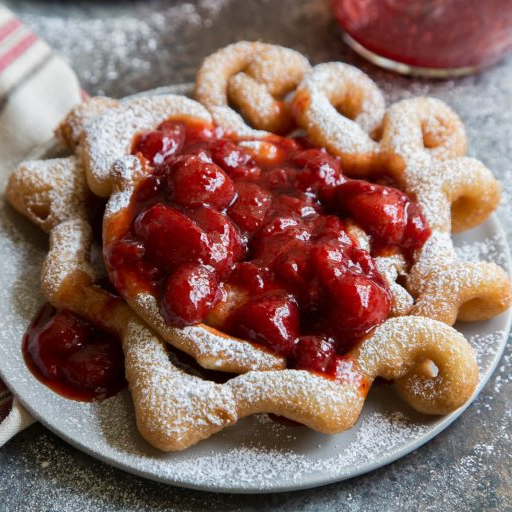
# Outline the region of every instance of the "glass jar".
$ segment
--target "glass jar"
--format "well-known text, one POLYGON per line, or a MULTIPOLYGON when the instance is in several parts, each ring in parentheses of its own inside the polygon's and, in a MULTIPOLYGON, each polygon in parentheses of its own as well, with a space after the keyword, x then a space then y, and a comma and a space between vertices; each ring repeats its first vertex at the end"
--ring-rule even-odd
POLYGON ((356 51, 376 64, 399 72, 429 76, 455 76, 473 72, 496 62, 512 48, 512 0, 330 0, 334 15, 344 31, 347 43, 356 51))

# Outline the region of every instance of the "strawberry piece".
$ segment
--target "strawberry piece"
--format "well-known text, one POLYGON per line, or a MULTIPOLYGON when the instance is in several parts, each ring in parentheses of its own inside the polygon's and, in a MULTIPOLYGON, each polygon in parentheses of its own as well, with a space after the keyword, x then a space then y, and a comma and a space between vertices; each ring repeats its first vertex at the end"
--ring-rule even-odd
POLYGON ((225 172, 217 165, 202 160, 200 156, 187 155, 177 159, 167 166, 167 180, 171 198, 178 204, 187 208, 195 208, 208 205, 219 210, 227 208, 234 199, 235 193, 233 182, 225 172))
POLYGON ((362 275, 354 275, 349 273, 325 283, 332 301, 326 323, 328 330, 334 336, 342 338, 349 331, 348 335, 360 335, 385 321, 388 317, 391 305, 390 295, 387 289, 381 286, 370 278, 362 275))
POLYGON ((245 247, 238 231, 228 217, 211 208, 205 207, 195 209, 190 212, 190 216, 202 230, 208 234, 209 245, 210 253, 209 257, 205 262, 215 268, 222 276, 232 269, 233 265, 245 256, 245 247))
POLYGON ((62 371, 66 378, 72 383, 82 388, 97 391, 108 388, 113 383, 118 380, 123 371, 123 354, 121 346, 117 338, 110 336, 105 333, 102 338, 96 339, 94 343, 87 345, 79 351, 71 355, 62 365, 62 371))
POLYGON ((91 327, 84 321, 66 311, 61 311, 54 316, 44 325, 39 333, 39 346, 43 351, 61 355, 69 355, 81 349, 83 345, 91 335, 91 327))
POLYGON ((201 263, 210 261, 211 257, 210 243, 207 234, 188 217, 172 207, 158 203, 140 212, 133 224, 134 234, 145 244, 145 254, 158 265, 174 269, 182 263, 191 262, 201 263))
POLYGON ((182 149, 185 138, 185 127, 181 124, 174 124, 169 126, 164 130, 159 130, 148 132, 138 136, 132 148, 132 154, 140 153, 152 164, 161 164, 168 158, 173 155, 178 154, 182 149))
POLYGON ((37 333, 29 338, 27 349, 35 365, 47 379, 56 379, 62 376, 61 367, 61 359, 80 350, 91 335, 91 329, 86 323, 66 311, 62 311, 51 317, 40 329, 37 333))
POLYGON ((272 200, 270 193, 256 184, 248 182, 237 182, 235 187, 238 197, 228 211, 229 216, 236 222, 241 229, 250 232, 256 231, 262 224, 265 218, 266 213, 270 207, 272 200))
POLYGON ((228 173, 240 167, 250 166, 254 165, 250 156, 233 142, 229 140, 219 140, 211 147, 212 158, 215 163, 224 169, 228 173))
POLYGON ((430 230, 424 217, 418 205, 411 202, 407 195, 394 188, 373 184, 360 180, 350 180, 336 188, 336 204, 335 208, 339 211, 352 217, 381 244, 388 246, 395 245, 407 249, 416 249, 421 247, 430 235, 430 230))
POLYGON ((163 187, 163 182, 161 176, 157 175, 151 175, 143 181, 139 187, 136 194, 136 198, 138 202, 145 202, 153 199, 160 194, 163 187))
POLYGON ((351 180, 338 187, 336 193, 336 197, 340 210, 349 215, 369 233, 388 245, 399 245, 403 238, 407 219, 405 207, 409 199, 398 190, 388 187, 381 186, 358 180, 351 180))
POLYGON ((325 336, 301 336, 295 348, 294 367, 297 369, 303 369, 315 371, 321 373, 326 373, 331 371, 336 357, 335 341, 325 336))
POLYGON ((405 229, 403 238, 401 243, 402 247, 413 250, 421 248, 429 237, 431 233, 431 231, 418 205, 411 202, 406 207, 407 216, 408 220, 405 229))
POLYGON ((299 242, 293 247, 287 246, 285 251, 281 252, 274 261, 272 268, 277 278, 291 287, 299 293, 305 290, 309 287, 312 273, 310 253, 308 249, 303 242, 299 242))
POLYGON ((266 269, 251 262, 240 262, 235 267, 229 281, 243 287, 254 295, 259 294, 268 289, 272 284, 272 278, 270 272, 266 269))
POLYGON ((277 293, 258 297, 243 306, 234 313, 233 326, 235 335, 266 345, 277 353, 286 356, 292 354, 299 331, 299 311, 297 303, 290 295, 283 293, 277 293))
POLYGON ((178 327, 182 327, 199 323, 206 317, 213 306, 216 298, 219 284, 218 280, 213 272, 204 266, 193 264, 184 264, 167 279, 161 303, 161 313, 168 324, 178 327))
POLYGON ((345 179, 341 171, 341 163, 339 159, 329 154, 324 150, 313 148, 315 149, 308 149, 297 152, 291 159, 291 163, 302 169, 297 173, 295 183, 298 188, 305 191, 311 191, 318 192, 325 189, 331 189, 343 183, 345 179))
POLYGON ((122 377, 124 358, 120 342, 117 338, 107 333, 96 330, 93 326, 69 312, 61 311, 53 314, 42 326, 31 334, 28 339, 27 351, 35 365, 45 378, 55 381, 65 382, 80 390, 98 391, 107 387, 122 377))

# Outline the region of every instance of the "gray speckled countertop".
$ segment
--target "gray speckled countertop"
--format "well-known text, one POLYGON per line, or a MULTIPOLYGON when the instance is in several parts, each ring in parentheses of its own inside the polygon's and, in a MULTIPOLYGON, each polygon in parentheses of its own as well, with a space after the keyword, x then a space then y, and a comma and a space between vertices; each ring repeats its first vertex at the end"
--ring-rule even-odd
MULTIPOLYGON (((72 65, 86 90, 91 94, 102 93, 118 97, 162 85, 192 80, 202 58, 216 48, 240 39, 259 39, 296 48, 306 53, 312 61, 344 60, 362 67, 380 84, 390 101, 407 95, 428 94, 442 98, 456 108, 467 125, 471 154, 483 160, 503 180, 504 200, 499 214, 511 240, 512 229, 512 57, 483 74, 456 81, 435 82, 406 79, 378 70, 365 63, 345 47, 330 17, 326 2, 319 0, 202 0, 186 2, 162 0, 75 1, 11 0, 6 3, 72 65)), ((495 374, 477 400, 451 427, 425 446, 397 462, 363 477, 317 489, 279 495, 255 496, 216 495, 169 487, 141 479, 111 468, 72 448, 37 423, 0 449, 0 511, 24 511, 69 512, 162 510, 191 511, 214 510, 344 511, 451 510, 512 510, 512 380, 510 376, 512 350, 509 346, 495 374)))

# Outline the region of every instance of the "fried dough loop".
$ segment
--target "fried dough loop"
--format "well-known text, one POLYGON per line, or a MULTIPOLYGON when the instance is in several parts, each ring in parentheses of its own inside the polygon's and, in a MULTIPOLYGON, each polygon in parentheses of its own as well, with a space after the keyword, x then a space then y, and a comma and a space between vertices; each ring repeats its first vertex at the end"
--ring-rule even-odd
POLYGON ((332 62, 315 66, 298 87, 292 102, 292 109, 299 125, 306 130, 308 136, 315 145, 326 147, 332 154, 342 157, 345 171, 361 177, 371 174, 380 164, 379 157, 379 144, 371 138, 378 133, 385 111, 385 101, 376 84, 366 74, 354 67, 340 62, 332 62))
POLYGON ((434 318, 452 325, 456 320, 475 321, 489 319, 508 309, 511 300, 510 281, 507 273, 494 263, 483 262, 475 263, 461 261, 456 255, 450 233, 467 230, 480 224, 492 213, 499 203, 500 187, 490 171, 479 161, 464 156, 466 145, 464 128, 458 116, 446 105, 438 100, 430 98, 413 98, 396 103, 388 109, 384 118, 381 150, 393 176, 406 192, 416 198, 432 230, 432 235, 416 256, 414 265, 407 277, 407 288, 416 300, 410 314, 434 318))
MULTIPOLYGON (((298 87, 292 103, 292 109, 300 125, 315 144, 324 146, 342 158, 344 171, 351 177, 364 177, 386 169, 401 189, 416 199, 429 223, 433 234, 415 258, 413 267, 406 279, 406 288, 416 302, 412 305, 398 285, 391 285, 395 304, 401 302, 403 311, 440 320, 452 325, 458 317, 467 321, 489 319, 506 310, 511 302, 510 281, 506 272, 492 262, 466 263, 456 257, 449 234, 466 230, 479 225, 493 212, 499 203, 500 187, 490 171, 478 160, 466 157, 466 136, 463 123, 450 107, 438 99, 422 97, 401 100, 385 110, 384 100, 376 84, 359 70, 343 63, 327 63, 315 66, 298 87)), ((391 270, 383 259, 380 267, 391 270)))
POLYGON ((87 188, 84 171, 81 161, 73 155, 69 157, 22 162, 10 175, 6 190, 6 196, 11 205, 47 233, 61 222, 74 218, 85 218, 88 204, 91 194, 87 188))
POLYGON ((76 105, 66 116, 55 131, 55 136, 63 146, 73 150, 77 147, 84 131, 95 119, 107 111, 118 108, 120 105, 119 101, 106 97, 92 97, 76 105))
POLYGON ((295 89, 310 68, 308 61, 304 56, 293 50, 279 46, 256 42, 247 42, 243 41, 228 46, 206 58, 197 75, 195 96, 210 112, 216 124, 239 136, 257 138, 266 137, 268 132, 286 133, 295 125, 288 104, 285 100, 286 95, 295 89), (235 106, 240 113, 232 109, 230 105, 235 106))
MULTIPOLYGON (((41 280, 44 294, 56 308, 66 309, 118 335, 123 345, 126 372, 140 433, 150 444, 164 451, 182 450, 250 415, 273 412, 329 435, 352 427, 360 415, 368 391, 377 376, 390 380, 412 408, 426 414, 447 414, 470 400, 479 379, 474 352, 463 336, 450 326, 457 319, 472 321, 491 318, 511 305, 509 274, 491 262, 466 263, 457 258, 450 234, 477 226, 491 214, 499 200, 499 186, 488 169, 475 159, 465 157, 466 142, 464 127, 457 115, 441 101, 430 98, 406 99, 387 108, 378 86, 362 72, 343 63, 329 63, 310 68, 307 59, 295 51, 261 43, 239 42, 209 56, 197 75, 196 96, 201 103, 180 96, 166 95, 118 101, 97 97, 73 109, 57 130, 57 137, 75 155, 58 159, 23 162, 8 180, 7 197, 13 206, 50 235, 50 249, 43 266, 41 280), (155 297, 134 287, 123 291, 123 298, 112 295, 97 285, 98 274, 91 260, 94 242, 88 216, 88 203, 93 193, 108 199, 103 221, 103 245, 107 245, 127 229, 127 211, 140 181, 151 171, 144 158, 130 155, 134 135, 184 115, 206 121, 247 139, 246 144, 265 144, 269 132, 287 132, 296 120, 314 143, 341 157, 344 171, 353 178, 388 172, 399 187, 418 202, 433 231, 425 245, 412 256, 412 268, 400 252, 376 257, 377 268, 388 282, 392 295, 392 315, 341 358, 333 379, 314 372, 287 368, 285 359, 247 341, 234 338, 203 324, 179 329, 165 325, 155 297), (173 362, 169 352, 177 349, 190 355, 204 368, 234 373, 223 385, 190 374, 173 362), (291 108, 286 96, 293 93, 291 108)), ((369 236, 354 224, 347 229, 362 248, 369 247, 369 236)))
POLYGON ((380 144, 382 157, 393 176, 407 192, 414 195, 421 204, 431 228, 445 232, 457 232, 466 230, 481 224, 499 204, 500 187, 490 171, 476 159, 465 157, 466 143, 465 131, 461 121, 453 110, 439 100, 431 98, 414 98, 400 101, 389 108, 384 118, 382 139, 380 144))

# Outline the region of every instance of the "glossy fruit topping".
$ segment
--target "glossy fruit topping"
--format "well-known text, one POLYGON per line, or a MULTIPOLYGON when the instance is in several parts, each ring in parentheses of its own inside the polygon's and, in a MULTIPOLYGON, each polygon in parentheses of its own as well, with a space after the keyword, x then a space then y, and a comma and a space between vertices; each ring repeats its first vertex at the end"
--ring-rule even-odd
POLYGON ((350 180, 336 188, 333 208, 338 212, 350 216, 358 223, 382 245, 389 246, 397 246, 407 249, 419 249, 431 233, 417 204, 413 203, 408 196, 394 188, 374 184, 359 180, 350 180))
POLYGON ((238 141, 209 126, 182 120, 165 122, 155 133, 138 135, 132 150, 152 163, 151 171, 138 187, 128 213, 131 228, 121 238, 107 242, 105 254, 111 278, 121 293, 133 292, 133 284, 157 296, 163 318, 168 324, 180 327, 208 320, 227 333, 258 343, 287 358, 290 366, 341 378, 344 354, 359 340, 388 317, 391 301, 387 283, 379 272, 371 253, 360 248, 349 234, 346 217, 350 217, 370 235, 372 250, 376 253, 389 247, 409 251, 419 248, 429 236, 428 226, 417 204, 397 189, 344 177, 341 160, 303 140, 272 136, 264 141, 238 141))
POLYGON ((337 358, 336 343, 333 339, 325 336, 301 336, 298 340, 295 350, 294 365, 295 369, 309 369, 321 373, 332 372, 335 367, 337 358))
POLYGON ((234 199, 235 193, 233 182, 225 172, 217 165, 197 155, 186 155, 168 163, 166 170, 167 184, 170 195, 170 199, 179 205, 186 208, 196 208, 200 206, 208 205, 219 210, 227 208, 234 199))
POLYGON ((156 203, 140 213, 135 220, 133 226, 135 236, 143 243, 145 250, 145 256, 159 266, 172 271, 182 264, 187 262, 206 263, 210 261, 212 252, 207 234, 191 218, 175 208, 161 203, 156 203))
POLYGON ((35 375, 52 389, 69 398, 88 401, 111 396, 127 385, 124 376, 124 358, 120 340, 113 335, 95 327, 67 311, 56 311, 51 305, 45 305, 38 314, 25 335, 23 345, 25 359, 35 375))
POLYGON ((207 315, 216 300, 219 284, 218 279, 213 271, 202 265, 189 263, 181 266, 167 278, 161 303, 161 313, 168 324, 181 327, 200 323, 207 315), (184 296, 189 300, 183 300, 184 296))
POLYGON ((291 296, 281 292, 277 292, 254 298, 235 312, 231 319, 232 325, 230 330, 239 337, 261 343, 270 348, 280 355, 289 356, 293 351, 295 343, 299 334, 299 308, 295 299, 291 296))
POLYGON ((134 154, 140 153, 148 159, 151 164, 161 164, 170 156, 179 153, 183 146, 185 135, 185 126, 181 123, 174 123, 169 125, 165 125, 159 130, 145 133, 139 136, 134 144, 133 150, 134 154))
POLYGON ((272 203, 272 197, 271 193, 255 183, 250 182, 240 181, 235 186, 237 197, 236 201, 231 207, 228 212, 230 217, 241 229, 251 233, 257 230, 265 220, 266 214, 272 203))

